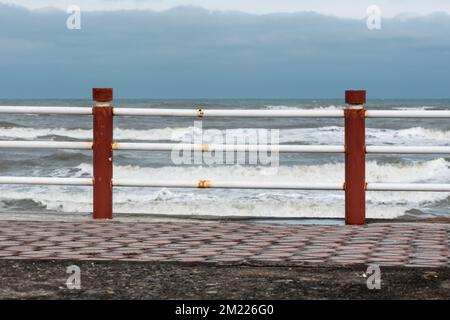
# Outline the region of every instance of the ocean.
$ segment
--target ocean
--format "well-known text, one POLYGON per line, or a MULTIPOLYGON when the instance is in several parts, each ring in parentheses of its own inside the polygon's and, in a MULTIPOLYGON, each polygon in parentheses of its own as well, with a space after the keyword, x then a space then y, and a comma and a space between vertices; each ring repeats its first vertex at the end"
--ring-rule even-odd
MULTIPOLYGON (((337 191, 246 190, 146 188, 114 188, 114 215, 122 213, 217 216, 342 218, 344 214, 344 193, 337 191)), ((264 181, 323 183, 344 182, 344 155, 316 154, 280 154, 276 172, 268 173, 264 164, 227 164, 175 165, 170 152, 114 151, 114 176, 118 178, 170 180, 174 179, 195 180, 203 179, 259 182, 264 181)), ((220 131, 262 128, 278 130, 280 144, 344 144, 343 119, 306 119, 204 118, 201 123, 204 130, 215 129, 220 131)), ((52 150, 0 149, 0 176, 92 177, 92 151, 52 150)), ((0 185, 0 212, 79 213, 90 212, 92 207, 92 192, 91 187, 0 185)), ((91 141, 92 118, 88 116, 34 115, 2 115, 0 119, 0 140, 13 140, 91 141)), ((450 183, 450 158, 440 155, 369 155, 366 160, 367 182, 424 183, 450 183)), ((450 146, 450 123, 444 119, 367 119, 367 145, 401 145, 450 146)), ((384 218, 450 216, 450 195, 446 193, 416 192, 367 192, 367 217, 372 218, 384 218)), ((115 137, 117 141, 152 142, 191 142, 199 132, 192 118, 158 117, 115 117, 115 137)), ((113 103, 118 107, 139 108, 271 109, 343 109, 343 100, 117 100, 113 103)), ((450 100, 370 100, 366 109, 399 110, 403 109, 430 110, 450 109, 450 100)), ((0 100, 0 105, 91 106, 92 102, 81 100, 0 100)))

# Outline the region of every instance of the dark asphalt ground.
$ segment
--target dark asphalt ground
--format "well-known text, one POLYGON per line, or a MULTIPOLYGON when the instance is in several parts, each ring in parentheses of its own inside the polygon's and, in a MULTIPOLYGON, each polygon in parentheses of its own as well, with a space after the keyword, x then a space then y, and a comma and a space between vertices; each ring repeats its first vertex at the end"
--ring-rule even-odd
POLYGON ((367 266, 338 267, 229 265, 154 262, 84 261, 44 260, 14 260, 0 259, 0 299, 450 299, 450 268, 435 269, 431 268, 381 267, 381 289, 369 290, 366 285, 367 279, 364 275, 367 266), (66 268, 74 264, 81 268, 81 290, 69 290, 66 286, 66 279, 70 276, 66 272, 66 268))

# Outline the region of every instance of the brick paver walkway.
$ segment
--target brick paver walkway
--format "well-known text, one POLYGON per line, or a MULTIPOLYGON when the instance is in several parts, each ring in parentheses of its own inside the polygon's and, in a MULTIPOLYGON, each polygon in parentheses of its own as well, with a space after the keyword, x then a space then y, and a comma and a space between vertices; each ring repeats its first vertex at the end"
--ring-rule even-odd
POLYGON ((15 259, 63 259, 104 260, 168 261, 271 264, 276 263, 293 265, 300 264, 340 265, 377 263, 381 265, 418 266, 426 266, 433 267, 450 266, 450 224, 395 223, 387 224, 374 224, 362 227, 352 226, 312 225, 276 225, 241 223, 159 222, 155 223, 127 222, 44 222, 0 221, 0 258, 15 259))

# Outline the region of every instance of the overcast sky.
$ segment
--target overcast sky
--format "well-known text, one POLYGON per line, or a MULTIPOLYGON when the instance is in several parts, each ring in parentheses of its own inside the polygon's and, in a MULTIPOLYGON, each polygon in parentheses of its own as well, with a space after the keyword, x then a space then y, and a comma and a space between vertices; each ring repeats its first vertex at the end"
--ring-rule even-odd
POLYGON ((419 14, 427 14, 437 11, 443 11, 450 13, 450 0, 0 0, 0 2, 9 3, 25 6, 33 9, 45 7, 53 7, 64 9, 69 5, 78 5, 84 10, 106 10, 129 9, 143 9, 162 10, 171 8, 182 5, 193 5, 215 10, 235 10, 258 14, 281 12, 313 11, 326 14, 330 14, 342 17, 349 17, 360 18, 365 16, 367 7, 371 5, 377 5, 382 9, 383 13, 386 17, 391 17, 404 12, 408 13, 413 12, 419 14))
MULTIPOLYGON (((31 11, 21 7, 0 4, 0 98, 89 98, 92 87, 114 86, 117 97, 128 98, 328 98, 342 97, 344 90, 350 88, 364 88, 372 98, 450 98, 450 15, 442 13, 409 18, 382 19, 382 30, 367 30, 365 19, 351 19, 306 12, 262 15, 234 12, 209 11, 198 7, 181 7, 161 12, 150 11, 82 12, 81 30, 66 29, 67 12, 60 10, 31 11)), ((151 3, 163 5, 172 1, 104 1, 89 1, 95 4, 151 3)), ((203 1, 224 9, 224 3, 236 3, 236 8, 245 9, 236 2, 229 1, 203 1)), ((280 9, 294 1, 278 1, 280 9)), ((52 5, 52 1, 28 1, 34 3, 52 5)), ((240 1, 248 4, 248 8, 257 8, 251 1, 240 1)), ((392 1, 398 3, 412 3, 414 0, 392 1)), ((421 1, 429 5, 437 1, 421 1)), ((323 4, 327 1, 314 0, 323 4)))

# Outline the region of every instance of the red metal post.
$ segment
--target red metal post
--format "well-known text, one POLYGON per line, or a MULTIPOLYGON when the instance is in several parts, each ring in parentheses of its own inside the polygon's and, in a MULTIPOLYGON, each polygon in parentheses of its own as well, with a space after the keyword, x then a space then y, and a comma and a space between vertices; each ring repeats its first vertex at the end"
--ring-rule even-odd
POLYGON ((365 172, 365 112, 364 105, 366 101, 366 92, 362 90, 350 90, 345 92, 345 100, 349 107, 345 111, 345 222, 349 225, 360 225, 365 224, 365 193, 366 189, 365 172))
POLYGON ((113 99, 113 90, 110 88, 93 88, 93 100, 97 103, 93 108, 93 173, 94 177, 93 198, 93 219, 112 219, 113 201, 112 179, 113 177, 113 154, 112 150, 113 136, 113 113, 111 103, 113 99))

